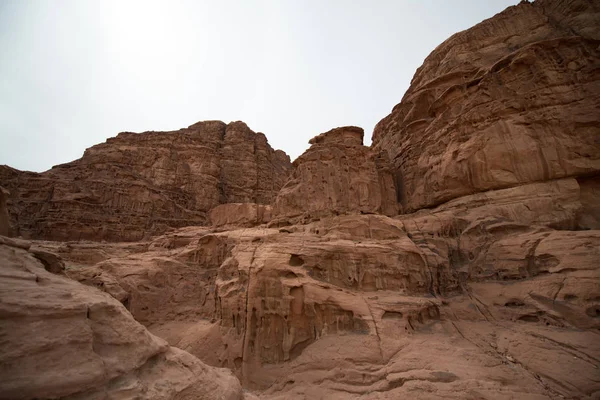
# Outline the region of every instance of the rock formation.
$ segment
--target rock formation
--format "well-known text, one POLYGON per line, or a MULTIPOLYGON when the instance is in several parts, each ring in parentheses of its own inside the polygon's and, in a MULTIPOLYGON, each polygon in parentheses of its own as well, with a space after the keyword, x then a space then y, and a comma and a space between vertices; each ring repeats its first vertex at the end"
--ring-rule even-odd
POLYGON ((375 129, 373 147, 364 147, 362 128, 339 127, 313 138, 309 149, 293 163, 286 185, 287 158, 269 149, 264 138, 241 124, 201 123, 177 133, 124 134, 88 150, 81 160, 40 174, 20 173, 4 168, 1 183, 13 192, 8 207, 15 227, 26 236, 70 238, 64 226, 85 216, 84 237, 115 239, 122 243, 24 240, 0 237, 0 308, 7 322, 0 329, 0 392, 7 398, 94 398, 126 396, 145 398, 251 398, 234 377, 220 368, 230 368, 244 387, 265 399, 382 399, 415 398, 497 399, 598 398, 600 391, 600 108, 600 6, 587 0, 540 0, 518 4, 441 44, 426 60, 401 103, 375 129), (106 221, 105 208, 86 200, 109 189, 124 196, 108 203, 113 211, 130 210, 104 232, 93 229, 106 221), (123 179, 105 183, 118 172, 123 179))
POLYGON ((567 177, 583 177, 596 175, 600 170, 600 72, 598 68, 600 61, 600 7, 597 2, 585 0, 539 0, 512 7, 466 31, 455 34, 435 49, 417 71, 402 101, 375 128, 373 142, 376 148, 388 152, 394 166, 403 212, 412 212, 421 208, 434 206, 458 197, 484 191, 567 177))
POLYGON ((270 222, 272 215, 272 207, 269 205, 265 205, 253 203, 228 203, 216 207, 211 210, 209 215, 212 226, 223 227, 231 226, 235 227, 259 225, 270 222))
POLYGON ((9 193, 7 190, 0 186, 0 235, 7 236, 11 235, 11 226, 10 228, 8 209, 6 204, 8 199, 9 193))
POLYGON ((386 215, 397 215, 396 192, 390 166, 386 160, 363 145, 363 129, 356 127, 344 127, 331 130, 310 140, 311 147, 293 163, 294 168, 291 177, 276 197, 273 216, 280 220, 307 221, 329 215, 336 215, 350 212, 361 213, 380 213, 386 215))
POLYGON ((123 305, 108 295, 47 271, 23 243, 4 240, 0 246, 1 269, 0 288, 0 308, 2 315, 0 353, 0 398, 9 399, 58 398, 73 399, 136 398, 143 399, 219 399, 238 400, 244 397, 239 381, 227 370, 209 367, 188 353, 170 346, 163 340, 151 334, 131 317, 123 305))
POLYGON ((155 239, 148 251, 106 261, 91 267, 70 270, 70 276, 108 291, 128 305, 135 318, 147 324, 152 331, 212 365, 233 369, 248 388, 266 389, 265 398, 344 397, 381 393, 380 398, 396 398, 417 392, 432 393, 432 397, 495 397, 544 398, 548 396, 587 396, 600 390, 595 380, 600 352, 597 339, 600 286, 600 231, 573 231, 581 206, 578 182, 573 178, 547 183, 540 183, 467 196, 437 208, 395 218, 378 215, 350 215, 326 217, 309 224, 276 229, 255 228, 215 232, 197 227, 155 239))
POLYGON ((273 150, 262 133, 254 133, 242 122, 225 123, 218 121, 198 122, 186 129, 170 132, 121 133, 107 142, 88 148, 81 159, 55 167, 43 173, 21 172, 5 166, 0 168, 0 184, 10 190, 9 209, 13 225, 23 237, 58 240, 90 240, 135 241, 165 232, 167 228, 208 224, 208 213, 213 207, 226 203, 251 202, 268 205, 285 182, 290 168, 289 157, 282 152, 273 150))

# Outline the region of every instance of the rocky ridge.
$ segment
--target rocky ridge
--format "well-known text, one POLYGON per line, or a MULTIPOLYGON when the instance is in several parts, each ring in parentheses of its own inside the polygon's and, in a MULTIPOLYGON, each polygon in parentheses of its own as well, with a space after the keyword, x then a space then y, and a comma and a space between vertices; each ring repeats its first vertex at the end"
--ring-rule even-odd
POLYGON ((251 397, 223 367, 232 370, 244 388, 265 399, 380 399, 413 398, 498 399, 597 398, 600 394, 600 202, 598 94, 599 6, 586 0, 538 0, 517 5, 441 44, 426 60, 401 103, 375 127, 373 147, 364 147, 362 128, 341 127, 315 137, 309 149, 293 163, 288 181, 264 204, 236 196, 209 211, 210 225, 176 228, 137 242, 56 241, 1 239, 0 307, 13 311, 5 313, 9 328, 1 345, 1 366, 22 358, 37 366, 34 382, 21 375, 0 383, 0 393, 30 383, 23 398, 60 396, 46 382, 77 376, 75 364, 59 364, 89 355, 89 340, 76 341, 61 331, 87 320, 77 310, 71 323, 56 325, 49 309, 55 304, 106 303, 115 319, 115 337, 93 336, 91 351, 109 359, 104 377, 64 383, 74 393, 129 393, 160 398, 196 398, 211 392, 223 398, 251 397), (12 333, 27 330, 29 313, 57 340, 51 342, 12 333), (76 371, 57 379, 53 372, 70 367, 76 371), (54 347, 64 349, 60 356, 47 356, 54 347), (67 284, 75 299, 58 290, 67 284), (70 356, 80 346, 88 352, 70 356), (130 344, 132 334, 140 341, 130 344))
POLYGON ((264 134, 252 132, 243 122, 204 121, 178 131, 168 132, 122 133, 106 142, 87 149, 81 159, 54 167, 43 173, 22 172, 6 166, 0 166, 0 184, 11 192, 8 200, 11 223, 23 237, 56 240, 90 240, 133 241, 145 239, 175 227, 209 224, 208 212, 222 203, 247 203, 270 204, 287 177, 290 167, 289 157, 282 151, 275 151, 270 147, 264 134))

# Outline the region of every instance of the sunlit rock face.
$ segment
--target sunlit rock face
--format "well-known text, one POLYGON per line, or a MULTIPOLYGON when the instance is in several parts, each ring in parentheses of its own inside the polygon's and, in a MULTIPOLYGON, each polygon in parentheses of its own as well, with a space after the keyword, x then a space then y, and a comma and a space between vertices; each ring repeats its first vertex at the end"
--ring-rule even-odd
POLYGON ((523 2, 465 31, 455 34, 435 49, 417 71, 402 101, 375 128, 373 142, 376 148, 387 151, 393 163, 403 211, 408 212, 434 206, 457 197, 488 190, 516 186, 521 184, 573 176, 590 176, 600 172, 600 74, 599 70, 600 10, 597 2, 582 0, 539 0, 531 3, 523 2))
MULTIPOLYGON (((123 134, 87 151, 83 159, 38 175, 3 169, 11 194, 21 181, 26 189, 9 198, 12 228, 29 233, 33 226, 55 226, 57 199, 86 208, 75 216, 97 222, 75 223, 69 232, 91 234, 95 223, 106 223, 105 209, 72 193, 101 193, 117 170, 131 181, 167 188, 174 179, 187 179, 190 196, 175 197, 186 206, 172 211, 153 198, 143 223, 129 215, 118 225, 103 225, 118 243, 95 241, 28 241, 0 236, 0 304, 7 323, 2 326, 0 392, 25 398, 82 398, 127 397, 176 399, 207 398, 253 398, 249 391, 264 399, 499 399, 598 398, 600 348, 600 184, 599 175, 599 5, 581 0, 523 2, 442 43, 426 60, 402 102, 374 130, 374 147, 363 146, 362 128, 339 127, 311 139, 311 147, 290 166, 283 154, 270 150, 263 139, 240 123, 205 122, 176 133, 123 134), (146 225, 158 219, 167 226, 190 225, 166 231, 146 225), (15 206, 49 216, 36 222, 15 206), (47 185, 54 185, 51 196, 44 195, 47 185), (231 370, 241 383, 221 367, 231 370)), ((133 213, 136 208, 123 200, 111 209, 133 213)), ((141 190, 124 179, 112 189, 141 190)), ((163 189, 166 197, 180 192, 163 189)), ((121 199, 139 198, 136 192, 121 199)))
POLYGON ((219 204, 247 202, 269 204, 286 180, 290 167, 289 157, 281 151, 273 150, 262 133, 255 133, 242 122, 224 123, 216 120, 197 123, 185 129, 169 132, 122 133, 106 142, 87 149, 81 159, 55 167, 41 174, 18 171, 5 166, 0 168, 0 184, 11 191, 8 207, 13 225, 18 227, 18 233, 24 237, 60 240, 96 240, 127 241, 140 240, 165 231, 169 228, 209 223, 208 212, 219 204))

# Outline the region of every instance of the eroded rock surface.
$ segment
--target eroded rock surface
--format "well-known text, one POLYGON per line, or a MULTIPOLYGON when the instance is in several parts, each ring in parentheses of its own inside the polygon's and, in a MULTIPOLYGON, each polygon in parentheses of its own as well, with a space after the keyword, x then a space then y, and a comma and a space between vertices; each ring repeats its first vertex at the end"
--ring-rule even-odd
POLYGON ((596 380, 600 348, 597 340, 600 287, 600 231, 573 231, 581 206, 579 187, 575 178, 466 196, 437 208, 395 218, 378 215, 351 215, 326 217, 309 224, 274 228, 258 228, 211 232, 198 227, 199 240, 176 242, 173 237, 192 236, 192 227, 178 234, 156 239, 149 251, 68 272, 84 282, 93 275, 98 286, 127 302, 134 316, 148 325, 151 330, 212 365, 233 369, 247 387, 262 391, 264 398, 397 398, 403 396, 418 398, 505 398, 593 397, 600 389, 596 380), (198 275, 181 278, 188 269, 198 275), (123 289, 123 293, 113 290, 114 284, 123 289))
POLYGON ((271 149, 264 134, 252 132, 243 122, 224 123, 217 120, 197 123, 185 129, 169 132, 122 133, 106 142, 87 149, 81 159, 55 167, 43 173, 21 172, 5 166, 0 166, 0 184, 11 191, 8 207, 13 225, 18 228, 18 234, 28 238, 60 240, 90 240, 137 241, 165 232, 170 227, 208 224, 208 211, 219 204, 247 202, 269 204, 286 181, 290 166, 290 158, 281 151, 271 149))
MULTIPOLYGON (((583 0, 540 0, 522 3, 446 41, 428 57, 401 103, 376 127, 373 148, 363 146, 363 130, 356 127, 337 128, 313 138, 309 149, 295 161, 289 181, 259 186, 252 168, 263 178, 280 166, 278 153, 258 151, 262 138, 241 124, 201 123, 175 134, 178 151, 204 154, 188 172, 197 197, 180 197, 202 208, 183 207, 177 215, 158 207, 148 215, 187 220, 186 225, 136 243, 26 241, 0 236, 0 301, 7 323, 1 327, 2 394, 26 393, 23 398, 72 396, 76 398, 128 397, 153 398, 241 398, 239 382, 218 367, 230 368, 246 387, 266 399, 497 399, 598 398, 600 394, 600 245, 599 38, 600 14, 596 3, 583 0), (218 137, 223 127, 226 139, 213 147, 195 137, 218 137), (239 153, 241 169, 231 162, 239 153)), ((97 164, 111 171, 149 148, 134 143, 134 133, 112 139, 120 144, 110 164, 97 164)), ((171 162, 161 157, 161 165, 141 165, 136 173, 155 186, 185 175, 173 173, 171 162)), ((43 175, 18 175, 26 187, 46 188, 54 169, 43 175)), ((58 206, 33 195, 20 204, 48 214, 58 206)), ((81 161, 57 168, 77 170, 79 164, 114 148, 110 143, 91 148, 81 161)), ((128 232, 160 232, 129 218, 128 226, 113 237, 132 239, 128 232)), ((165 133, 148 133, 139 141, 153 147, 165 133)), ((59 184, 54 191, 58 197, 74 191, 59 184)), ((103 220, 91 205, 83 215, 103 220)), ((164 204, 152 197, 145 204, 164 204)), ((27 218, 16 221, 31 229, 27 218)))
POLYGON ((426 207, 431 207, 458 197, 483 191, 566 177, 599 174, 600 163, 600 7, 597 2, 585 0, 538 0, 534 2, 523 2, 465 31, 455 34, 435 49, 417 71, 401 103, 375 127, 373 142, 376 148, 387 151, 394 165, 399 193, 404 212, 411 212, 426 207))
POLYGON ((209 214, 211 224, 216 227, 240 227, 244 226, 249 227, 265 224, 270 222, 272 217, 272 206, 253 203, 230 203, 217 206, 211 210, 209 214))
POLYGON ((325 216, 349 213, 376 213, 394 216, 397 212, 396 190, 391 169, 385 158, 363 145, 363 129, 356 127, 343 127, 334 129, 311 139, 311 147, 293 163, 292 175, 275 199, 273 217, 280 224, 289 221, 308 221, 325 216))
POLYGON ((62 398, 73 399, 137 398, 142 399, 242 399, 243 395, 239 381, 227 370, 209 367, 190 354, 170 346, 163 340, 151 334, 130 316, 123 305, 109 295, 48 271, 38 259, 39 255, 5 241, 0 247, 0 310, 2 315, 0 353, 0 398, 7 399, 62 398))
POLYGON ((11 233, 11 229, 9 219, 8 209, 6 204, 9 196, 9 191, 0 186, 0 235, 7 236, 11 233))

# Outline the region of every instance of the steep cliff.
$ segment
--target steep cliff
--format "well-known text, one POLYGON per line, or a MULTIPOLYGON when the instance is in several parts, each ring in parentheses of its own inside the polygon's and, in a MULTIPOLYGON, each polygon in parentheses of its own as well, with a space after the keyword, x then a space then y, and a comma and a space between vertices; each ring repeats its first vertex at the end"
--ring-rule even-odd
POLYGON ((363 146, 363 130, 356 127, 337 128, 311 139, 311 147, 295 161, 285 185, 289 161, 241 123, 204 122, 174 133, 123 134, 87 151, 82 160, 37 175, 4 168, 1 183, 12 191, 9 206, 15 227, 32 236, 73 237, 132 239, 158 234, 138 243, 33 241, 29 243, 0 237, 0 301, 7 323, 2 328, 2 392, 45 398, 72 395, 138 395, 142 398, 251 397, 224 371, 202 365, 231 368, 246 389, 256 390, 263 399, 396 399, 400 398, 509 399, 598 398, 600 358, 600 100, 599 5, 586 0, 541 0, 519 4, 444 42, 427 58, 401 103, 375 129, 373 147, 363 146), (205 224, 208 211, 211 224, 164 230, 165 226, 205 224), (80 369, 89 373, 56 375, 80 369))
POLYGON ((217 120, 197 123, 185 129, 169 132, 122 133, 106 142, 87 149, 81 159, 55 167, 43 173, 21 172, 5 166, 0 167, 0 184, 11 191, 8 206, 13 227, 18 227, 18 234, 28 238, 39 238, 59 240, 77 240, 81 239, 121 241, 139 240, 163 232, 169 228, 208 223, 208 211, 219 204, 242 202, 269 204, 286 180, 290 166, 290 158, 281 151, 273 151, 263 134, 253 132, 242 122, 224 123, 217 120))
POLYGON ((458 197, 488 190, 515 186, 526 183, 569 177, 594 176, 600 171, 600 4, 587 0, 538 0, 532 3, 523 2, 465 31, 455 34, 435 49, 417 71, 401 103, 376 126, 373 137, 374 147, 388 153, 395 169, 396 180, 404 213, 430 207, 458 197))
POLYGON ((369 148, 363 145, 363 129, 356 127, 340 127, 317 136, 310 140, 311 147, 294 162, 291 177, 275 198, 273 216, 279 222, 318 219, 324 216, 348 213, 380 213, 386 215, 395 215, 397 211, 396 192, 390 166, 387 161, 369 148))

